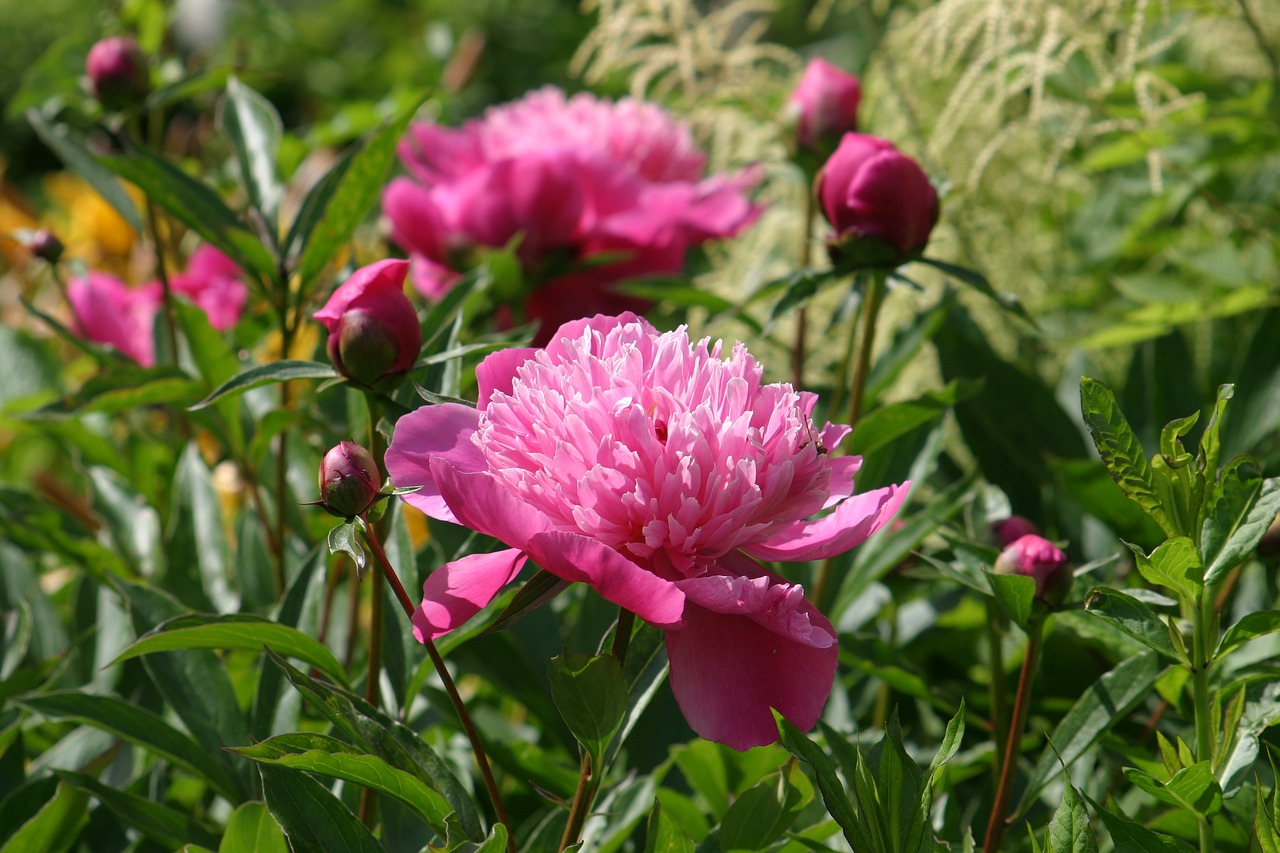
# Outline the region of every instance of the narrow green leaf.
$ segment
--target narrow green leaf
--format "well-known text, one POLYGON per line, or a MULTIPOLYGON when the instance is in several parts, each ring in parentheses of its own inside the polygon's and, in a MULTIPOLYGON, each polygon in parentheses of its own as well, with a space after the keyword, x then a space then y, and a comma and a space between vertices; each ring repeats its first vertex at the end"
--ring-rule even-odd
POLYGON ((1198 469, 1207 477, 1212 478, 1217 470, 1221 446, 1221 430, 1228 401, 1234 396, 1235 386, 1230 383, 1219 386, 1212 414, 1204 433, 1201 438, 1198 456, 1198 469))
POLYGON ((227 395, 240 393, 265 384, 303 379, 326 379, 338 376, 337 370, 330 365, 317 362, 294 360, 283 360, 255 366, 225 382, 205 398, 191 407, 192 411, 201 410, 227 395))
POLYGON ((58 156, 69 169, 85 179, 102 198, 116 210, 137 235, 143 234, 144 230, 137 208, 117 177, 97 162, 82 136, 78 132, 63 124, 50 124, 40 112, 33 108, 27 112, 27 117, 37 134, 58 156))
POLYGON ((778 713, 774 711, 782 745, 796 757, 810 764, 814 771, 818 784, 819 791, 828 812, 840 826, 846 839, 852 848, 859 851, 876 849, 863 827, 837 775, 835 766, 826 752, 778 713))
POLYGON ((605 755, 605 766, 611 763, 651 701, 658 693, 668 674, 668 668, 664 631, 642 622, 631 638, 625 669, 627 681, 626 688, 628 703, 620 726, 605 755))
POLYGON ((596 656, 577 653, 568 653, 550 659, 548 670, 553 701, 571 732, 598 765, 610 741, 620 726, 627 707, 627 684, 623 668, 617 659, 609 655, 596 656))
POLYGON ((695 844, 679 823, 666 814, 656 796, 647 824, 644 853, 694 853, 695 844))
POLYGON ((1098 813, 1112 840, 1116 850, 1131 853, 1191 853, 1190 847, 1170 837, 1156 832, 1141 824, 1100 808, 1098 813))
MULTIPOLYGON (((840 277, 831 270, 817 270, 805 269, 792 274, 774 285, 780 287, 782 294, 771 310, 768 322, 771 325, 789 313, 807 304, 824 286, 837 282, 840 277)), ((771 284, 764 287, 771 288, 771 284)))
POLYGON ((1094 588, 1084 602, 1086 611, 1105 620, 1149 647, 1173 660, 1182 662, 1170 639, 1166 625, 1149 606, 1135 598, 1119 591, 1105 588, 1094 588))
POLYGON ((230 817, 217 853, 289 853, 288 844, 283 830, 270 813, 265 803, 257 802, 246 802, 237 807, 230 817))
MULTIPOLYGON (((508 836, 505 826, 500 823, 495 823, 491 828, 487 837, 480 843, 465 842, 454 848, 453 853, 504 853, 508 848, 508 836)), ((569 847, 566 851, 574 851, 577 847, 569 847)))
POLYGON ((780 837, 787 824, 787 787, 785 777, 780 773, 770 775, 738 796, 730 806, 722 820, 719 833, 720 849, 723 853, 734 851, 755 851, 765 849, 780 837))
POLYGON ((1071 783, 1067 782, 1064 788, 1062 799, 1049 825, 1049 837, 1052 850, 1056 853, 1097 853, 1097 842, 1089 823, 1088 813, 1077 791, 1071 783))
POLYGON ((405 804, 424 820, 443 840, 447 840, 447 819, 454 811, 441 795, 413 774, 392 767, 379 757, 361 752, 355 747, 326 735, 301 733, 290 733, 273 737, 255 746, 236 748, 232 751, 258 762, 288 767, 350 782, 379 791, 405 804))
POLYGON ((1187 809, 1200 818, 1211 817, 1221 811, 1223 803, 1222 792, 1208 761, 1204 761, 1184 768, 1172 777, 1168 783, 1163 783, 1143 771, 1133 768, 1126 768, 1123 773, 1131 782, 1154 796, 1159 801, 1187 809))
POLYGON ((261 775, 267 806, 285 832, 291 849, 295 851, 324 851, 328 853, 385 853, 385 849, 341 801, 322 785, 303 772, 261 764, 257 767, 261 775))
POLYGON ((1248 613, 1226 631, 1215 652, 1214 657, 1218 658, 1249 641, 1262 636, 1280 631, 1280 609, 1248 613))
POLYGON ((283 244, 286 257, 292 260, 296 258, 308 241, 313 230, 319 222, 351 163, 358 149, 352 147, 346 151, 310 189, 293 221, 283 244))
POLYGON ((929 775, 932 779, 936 779, 936 772, 956 755, 961 745, 965 730, 965 703, 963 697, 956 713, 947 724, 942 742, 929 767, 929 775))
POLYGON ((12 700, 27 709, 53 719, 69 719, 109 732, 152 752, 206 779, 225 796, 235 802, 240 800, 239 785, 205 749, 189 736, 179 731, 156 714, 114 697, 70 691, 55 691, 12 700))
POLYGON ((1110 474, 1127 496, 1138 504, 1170 537, 1181 534, 1161 503, 1157 494, 1150 465, 1140 442, 1120 409, 1113 392, 1107 385, 1084 376, 1081 380, 1081 398, 1082 414, 1099 453, 1110 474))
POLYGON ((939 421, 955 405, 980 394, 984 382, 965 379, 955 379, 941 390, 929 392, 917 399, 890 404, 880 407, 859 420, 851 441, 854 452, 863 455, 869 455, 892 443, 896 439, 926 425, 939 421))
POLYGON ((508 628, 519 622, 526 615, 554 598, 569 587, 570 583, 544 570, 539 570, 536 574, 523 584, 499 616, 485 629, 485 633, 500 631, 508 628))
POLYGON ((1239 458, 1227 464, 1211 491, 1201 533, 1201 554, 1205 567, 1205 584, 1212 585, 1224 580, 1228 572, 1250 555, 1280 510, 1280 476, 1263 480, 1254 462, 1246 458, 1239 458))
POLYGON ((274 106, 264 97, 233 76, 227 82, 226 97, 222 103, 219 117, 222 131, 231 142, 240 178, 252 205, 261 212, 268 222, 273 222, 283 190, 275 166, 283 131, 283 124, 274 106))
POLYGON ((204 616, 192 615, 177 617, 164 622, 123 650, 108 666, 113 666, 126 660, 151 653, 184 649, 234 649, 260 651, 266 645, 279 654, 303 660, 329 675, 340 684, 347 684, 346 675, 340 663, 328 648, 313 638, 293 628, 251 615, 204 616))
POLYGON ((88 822, 88 794, 64 782, 58 785, 54 797, 46 803, 14 832, 0 849, 0 853, 61 853, 72 848, 79 838, 82 829, 88 822))
POLYGON ((410 106, 381 127, 366 139, 338 180, 302 248, 298 267, 304 290, 314 281, 340 246, 346 243, 377 200, 385 183, 395 156, 395 149, 414 115, 425 100, 425 96, 413 101, 410 106))
POLYGON ((97 413, 112 414, 152 405, 185 406, 197 399, 202 391, 199 383, 174 366, 143 367, 132 364, 118 364, 97 374, 84 383, 74 394, 52 403, 40 410, 41 415, 60 415, 97 413))
POLYGON ((90 775, 55 768, 54 773, 64 782, 90 794, 111 811, 116 818, 163 845, 175 849, 188 841, 208 846, 218 843, 216 836, 193 821, 191 816, 154 801, 107 785, 90 775))
POLYGON ((1175 537, 1163 543, 1148 556, 1139 547, 1129 543, 1125 543, 1134 554, 1138 570, 1148 582, 1172 589, 1182 600, 1192 600, 1197 596, 1202 585, 1203 569, 1199 553, 1190 537, 1175 537))
POLYGON ((1010 293, 998 293, 987 279, 978 271, 936 259, 921 257, 918 261, 933 267, 968 285, 994 302, 1002 309, 1026 321, 1034 326, 1035 322, 1015 295, 1010 293))
MULTIPOLYGON (((1280 831, 1274 822, 1274 817, 1267 807, 1266 797, 1262 796, 1262 786, 1257 784, 1258 795, 1256 799, 1254 828, 1261 853, 1280 853, 1280 831)), ((1276 794, 1273 788, 1271 800, 1275 801, 1276 794)))
POLYGON ((1028 576, 986 573, 985 577, 996 599, 1013 622, 1025 631, 1029 626, 1034 614, 1036 580, 1028 576))
POLYGON ((1064 767, 1069 768, 1111 727, 1122 720, 1140 702, 1149 696, 1153 686, 1165 669, 1158 655, 1153 652, 1146 652, 1122 661, 1092 684, 1062 719, 1049 737, 1052 748, 1045 748, 1029 780, 1018 813, 1023 813, 1026 804, 1064 767))

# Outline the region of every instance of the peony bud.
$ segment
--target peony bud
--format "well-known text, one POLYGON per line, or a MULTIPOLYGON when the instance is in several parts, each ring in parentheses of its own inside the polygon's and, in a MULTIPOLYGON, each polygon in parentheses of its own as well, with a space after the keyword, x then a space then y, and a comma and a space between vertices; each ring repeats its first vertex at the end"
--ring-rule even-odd
POLYGON ((816 194, 826 217, 836 231, 829 241, 829 249, 834 263, 848 268, 897 266, 923 250, 939 214, 938 197, 927 176, 915 161, 900 152, 888 141, 864 134, 846 133, 835 153, 828 159, 817 179, 816 194))
POLYGON ((817 149, 826 138, 856 130, 856 117, 861 95, 859 79, 820 58, 810 60, 797 87, 788 99, 786 110, 789 117, 794 117, 797 144, 803 149, 817 149))
POLYGON ((343 441, 326 452, 321 465, 319 479, 322 506, 333 515, 346 518, 363 515, 375 504, 379 496, 381 479, 378 473, 376 463, 368 450, 351 441, 343 441))
POLYGON ((1001 548, 1005 548, 1017 540, 1025 536, 1039 534, 1039 530, 1033 522, 1021 516, 1014 515, 991 524, 991 531, 1001 548))
POLYGON ((136 105, 143 100, 150 91, 150 81, 146 57, 134 39, 127 37, 112 37, 97 42, 89 51, 86 61, 86 73, 90 82, 91 94, 109 110, 122 110, 136 105))
POLYGON ((1073 576, 1067 562, 1067 556, 1049 541, 1035 534, 1023 536, 1010 544, 1001 552, 995 563, 994 570, 996 574, 1031 576, 1036 582, 1036 597, 1048 605, 1059 605, 1064 601, 1073 581, 1073 576))
POLYGON ((402 288, 410 262, 401 260, 385 260, 361 268, 336 290, 324 307, 312 316, 324 325, 329 335, 327 348, 331 359, 340 372, 359 383, 371 386, 386 377, 403 373, 414 365, 421 342, 421 331, 416 312, 402 288))
POLYGON ((39 229, 31 234, 28 243, 28 247, 32 255, 50 264, 56 264, 63 254, 64 246, 57 236, 47 229, 39 229))

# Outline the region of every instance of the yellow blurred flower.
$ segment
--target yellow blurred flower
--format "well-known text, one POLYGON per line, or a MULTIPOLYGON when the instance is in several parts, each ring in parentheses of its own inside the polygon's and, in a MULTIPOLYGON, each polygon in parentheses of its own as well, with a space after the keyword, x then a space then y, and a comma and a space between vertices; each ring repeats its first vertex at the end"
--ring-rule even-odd
MULTIPOLYGON (((124 275, 137 235, 119 213, 84 180, 70 173, 56 172, 45 176, 42 185, 45 193, 57 208, 50 213, 53 227, 66 246, 66 257, 82 260, 92 268, 124 275)), ((144 200, 143 194, 135 186, 124 184, 126 192, 140 207, 144 200)))
POLYGON ((36 220, 29 212, 24 202, 12 188, 0 181, 0 256, 4 261, 6 266, 13 266, 28 257, 29 253, 13 236, 19 229, 33 229, 37 227, 36 220))

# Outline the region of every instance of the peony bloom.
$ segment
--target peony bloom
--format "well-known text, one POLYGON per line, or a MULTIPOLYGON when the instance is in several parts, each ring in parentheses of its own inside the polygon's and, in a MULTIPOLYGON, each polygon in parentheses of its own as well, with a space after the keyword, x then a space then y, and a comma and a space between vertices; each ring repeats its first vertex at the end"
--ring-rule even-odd
POLYGON ((235 325, 243 311, 248 295, 247 287, 242 280, 243 274, 237 264, 215 247, 206 244, 197 248, 190 258, 186 270, 172 276, 172 286, 175 292, 185 295, 205 312, 212 326, 219 331, 224 331, 235 325))
POLYGON ((385 377, 404 373, 415 363, 421 343, 421 329, 415 310, 402 288, 410 263, 400 260, 384 260, 361 268, 334 292, 324 307, 312 316, 328 330, 328 353, 334 364, 344 375, 366 385, 372 385, 385 377))
POLYGON ((757 561, 813 561, 845 552, 887 523, 905 497, 908 483, 853 496, 853 480, 861 458, 829 456, 850 428, 829 424, 818 431, 810 418, 817 397, 782 384, 761 384, 762 370, 740 343, 724 354, 719 343, 691 342, 684 328, 663 334, 633 314, 579 320, 561 326, 545 349, 511 349, 492 354, 478 366, 479 406, 445 404, 426 407, 400 418, 385 463, 397 487, 422 486, 404 499, 432 517, 464 525, 506 543, 508 550, 467 555, 431 573, 424 586, 424 599, 413 620, 420 641, 449 633, 485 607, 529 559, 567 581, 585 581, 606 598, 666 631, 672 690, 691 726, 702 736, 742 750, 777 740, 771 706, 806 730, 818 719, 832 685, 838 654, 835 631, 802 592, 757 561))
POLYGON ((797 143, 803 149, 815 149, 821 147, 823 140, 857 128, 857 112, 861 95, 859 79, 820 58, 814 58, 809 62, 797 87, 788 99, 787 112, 794 117, 797 143))
POLYGON ((1070 589, 1073 579, 1066 555, 1052 543, 1036 534, 1028 534, 1014 541, 1003 550, 997 559, 994 568, 995 574, 1020 575, 1031 577, 1036 581, 1036 597, 1049 604, 1056 605, 1062 603, 1070 589))
POLYGON ((819 175, 816 192, 824 214, 835 230, 831 243, 833 255, 843 255, 855 261, 870 260, 866 265, 889 266, 898 264, 923 250, 939 214, 938 197, 927 176, 915 161, 900 152, 888 141, 864 134, 846 133, 836 151, 829 159, 819 175))
POLYGON ((110 110, 123 109, 140 104, 151 89, 146 57, 135 40, 128 37, 112 37, 98 41, 90 50, 86 58, 85 71, 90 83, 91 94, 110 110))
POLYGON ((162 291, 159 282, 150 282, 133 288, 113 276, 91 270, 85 277, 71 279, 66 292, 74 315, 75 330, 84 337, 97 343, 108 344, 144 367, 155 365, 153 323, 161 307, 162 291))
POLYGON ((703 177, 705 162, 688 129, 655 105, 627 98, 613 103, 584 93, 568 98, 555 88, 543 88, 453 130, 426 124, 414 125, 400 147, 400 156, 413 178, 394 179, 384 192, 383 208, 391 224, 391 237, 411 254, 414 286, 424 295, 436 299, 453 285, 472 248, 500 248, 520 234, 517 252, 532 290, 554 287, 563 277, 578 279, 565 296, 548 296, 524 306, 529 317, 541 321, 544 340, 566 312, 576 319, 589 314, 573 305, 584 280, 601 291, 589 306, 618 312, 632 303, 600 304, 621 298, 612 286, 621 280, 642 275, 672 275, 681 271, 688 248, 738 233, 760 214, 743 193, 755 180, 754 175, 703 177))

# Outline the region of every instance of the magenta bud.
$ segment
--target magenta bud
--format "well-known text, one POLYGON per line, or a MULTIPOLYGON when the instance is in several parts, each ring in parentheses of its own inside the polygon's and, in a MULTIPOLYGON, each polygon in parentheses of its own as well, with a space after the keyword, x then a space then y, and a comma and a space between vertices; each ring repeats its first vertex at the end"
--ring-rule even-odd
POLYGON ((886 140, 858 133, 846 133, 837 149, 822 168, 816 183, 816 195, 824 214, 834 230, 827 243, 834 263, 847 268, 895 266, 922 252, 939 215, 939 201, 935 190, 920 166, 886 140))
POLYGON ((1021 537, 1010 544, 1001 552, 995 563, 994 570, 996 574, 1019 575, 1034 578, 1036 585, 1036 598, 1051 606, 1059 605, 1064 601, 1073 581, 1073 577, 1066 555, 1052 543, 1038 535, 1030 534, 1021 537))
POLYGON ((324 307, 312 316, 325 326, 329 336, 327 348, 331 359, 340 372, 359 383, 370 387, 386 377, 405 373, 415 363, 421 343, 421 329, 413 305, 402 290, 409 262, 400 260, 385 260, 361 268, 336 290, 324 307))
POLYGON ((138 105, 150 91, 150 80, 146 57, 134 39, 122 36, 104 39, 98 42, 90 49, 86 61, 86 73, 90 82, 91 94, 109 110, 121 110, 138 105))
POLYGON ((346 518, 363 515, 375 504, 379 497, 381 479, 374 459, 368 450, 351 441, 343 441, 326 452, 321 465, 319 479, 322 506, 333 515, 346 518))
POLYGON ((63 254, 64 246, 57 236, 47 229, 41 228, 32 233, 27 243, 29 249, 32 255, 50 264, 56 264, 63 254))
POLYGON ((1038 535, 1040 531, 1036 525, 1025 517, 1014 515, 993 523, 991 527, 991 531, 1001 548, 1005 548, 1020 538, 1030 535, 1038 535))
POLYGON ((861 96, 860 81, 855 75, 850 74, 820 58, 815 58, 809 62, 799 83, 789 98, 786 109, 787 117, 794 119, 796 140, 799 147, 805 149, 831 148, 821 145, 829 139, 828 145, 834 145, 834 137, 845 132, 857 130, 857 112, 861 96))

